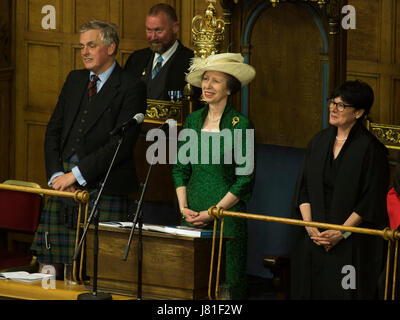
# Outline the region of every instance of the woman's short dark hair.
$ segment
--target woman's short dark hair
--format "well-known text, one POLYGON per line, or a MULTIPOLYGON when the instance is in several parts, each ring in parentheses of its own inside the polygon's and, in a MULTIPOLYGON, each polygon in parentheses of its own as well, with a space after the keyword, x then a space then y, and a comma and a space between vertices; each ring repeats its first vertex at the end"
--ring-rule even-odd
POLYGON ((373 104, 374 100, 374 93, 371 87, 366 83, 359 80, 354 80, 350 81, 345 82, 334 90, 330 98, 333 99, 338 97, 342 98, 343 102, 349 104, 356 109, 365 109, 364 117, 368 115, 373 104))

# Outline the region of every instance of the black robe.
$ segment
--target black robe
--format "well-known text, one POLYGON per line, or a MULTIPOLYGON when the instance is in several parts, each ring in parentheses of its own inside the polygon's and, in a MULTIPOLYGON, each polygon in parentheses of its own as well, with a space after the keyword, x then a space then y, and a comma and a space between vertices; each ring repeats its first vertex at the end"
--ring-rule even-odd
MULTIPOLYGON (((336 224, 343 224, 353 211, 362 216, 362 223, 359 227, 382 229, 388 225, 386 209, 386 198, 389 182, 389 168, 386 149, 361 123, 356 123, 351 130, 348 137, 337 158, 333 160, 333 146, 337 131, 337 127, 331 127, 320 132, 309 143, 297 184, 292 217, 296 219, 302 219, 299 207, 302 202, 309 202, 311 206, 312 221, 336 224)), ((384 241, 381 237, 353 233, 348 239, 343 239, 327 253, 322 246, 317 246, 309 237, 304 227, 293 227, 291 246, 291 295, 293 299, 376 299, 378 279, 383 269, 384 257, 384 241), (344 289, 342 282, 349 283, 344 278, 350 275, 345 266, 350 266, 355 273, 355 289, 344 289)))

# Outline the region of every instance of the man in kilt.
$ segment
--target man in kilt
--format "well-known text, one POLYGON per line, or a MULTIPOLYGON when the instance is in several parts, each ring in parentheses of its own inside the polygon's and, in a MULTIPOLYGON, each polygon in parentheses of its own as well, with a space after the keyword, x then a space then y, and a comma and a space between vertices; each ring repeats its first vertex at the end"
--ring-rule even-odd
MULTIPOLYGON (((100 21, 92 21, 79 28, 81 54, 85 69, 70 72, 60 93, 57 104, 47 126, 45 141, 46 172, 50 187, 59 191, 74 192, 78 189, 87 189, 90 194, 90 210, 109 167, 118 144, 119 137, 110 135, 111 130, 139 113, 146 113, 146 89, 144 84, 122 69, 115 59, 119 42, 116 26, 108 22, 100 21)), ((75 243, 77 216, 76 204, 72 198, 50 197, 42 213, 40 223, 32 247, 38 258, 40 265, 50 264, 54 266, 59 274, 63 264, 72 262, 75 243)), ((138 187, 134 158, 134 149, 141 126, 133 126, 124 131, 124 139, 105 186, 98 207, 99 221, 126 220, 128 204, 128 194, 137 191, 138 187)))

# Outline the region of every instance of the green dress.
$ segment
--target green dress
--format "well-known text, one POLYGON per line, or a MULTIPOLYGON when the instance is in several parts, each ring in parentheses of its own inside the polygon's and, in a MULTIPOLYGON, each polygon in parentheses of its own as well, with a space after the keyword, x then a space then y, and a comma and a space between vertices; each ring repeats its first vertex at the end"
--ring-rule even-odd
MULTIPOLYGON (((188 203, 189 208, 196 211, 203 211, 218 203, 229 191, 241 200, 229 210, 239 212, 246 212, 246 203, 250 200, 254 183, 254 131, 251 122, 244 116, 232 108, 228 104, 225 108, 220 121, 220 132, 204 133, 201 129, 208 113, 208 106, 194 112, 188 116, 182 129, 192 129, 187 139, 179 142, 177 162, 173 169, 173 175, 175 187, 186 186, 188 203), (235 135, 240 138, 235 140, 235 135), (208 146, 204 142, 209 141, 208 146)), ((247 244, 247 220, 238 218, 224 217, 224 235, 234 238, 227 242, 226 255, 226 273, 225 282, 231 286, 233 299, 243 299, 246 295, 246 266, 247 244)), ((206 228, 213 228, 213 223, 210 223, 206 228)))

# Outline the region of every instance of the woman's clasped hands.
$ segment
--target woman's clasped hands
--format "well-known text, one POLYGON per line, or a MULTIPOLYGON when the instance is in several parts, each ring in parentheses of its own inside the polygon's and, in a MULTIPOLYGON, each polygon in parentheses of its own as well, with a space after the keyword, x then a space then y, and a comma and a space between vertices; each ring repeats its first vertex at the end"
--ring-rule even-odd
POLYGON ((326 252, 330 250, 339 243, 339 241, 343 239, 343 237, 341 231, 337 230, 326 230, 322 232, 320 232, 317 228, 313 227, 306 227, 306 230, 311 239, 315 244, 319 246, 323 246, 326 252))
POLYGON ((213 220, 208 214, 208 210, 197 212, 188 208, 185 208, 185 210, 181 212, 184 218, 188 224, 194 227, 205 227, 213 220))

